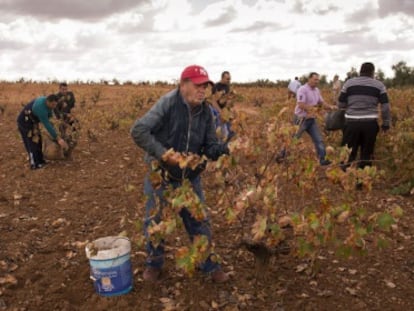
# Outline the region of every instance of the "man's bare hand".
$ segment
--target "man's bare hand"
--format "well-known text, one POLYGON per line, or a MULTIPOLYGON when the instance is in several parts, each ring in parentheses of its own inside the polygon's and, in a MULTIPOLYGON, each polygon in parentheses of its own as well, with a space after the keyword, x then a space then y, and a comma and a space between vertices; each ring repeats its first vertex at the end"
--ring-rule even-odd
POLYGON ((61 138, 58 138, 57 141, 57 143, 61 146, 64 151, 65 149, 65 151, 69 149, 69 147, 67 143, 61 138))

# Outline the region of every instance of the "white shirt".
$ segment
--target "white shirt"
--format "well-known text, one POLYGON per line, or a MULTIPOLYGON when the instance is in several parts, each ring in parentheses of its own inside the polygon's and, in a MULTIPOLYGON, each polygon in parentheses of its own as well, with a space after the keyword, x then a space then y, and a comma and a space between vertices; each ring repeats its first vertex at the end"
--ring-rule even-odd
POLYGON ((292 92, 296 94, 297 92, 297 91, 301 85, 301 83, 297 80, 291 80, 288 85, 288 89, 292 92))

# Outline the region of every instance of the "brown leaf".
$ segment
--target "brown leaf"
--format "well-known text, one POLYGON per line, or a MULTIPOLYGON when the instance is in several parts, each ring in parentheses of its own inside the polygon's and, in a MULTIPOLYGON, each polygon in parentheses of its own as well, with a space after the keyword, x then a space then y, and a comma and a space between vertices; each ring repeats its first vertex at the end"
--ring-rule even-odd
POLYGON ((58 227, 62 225, 67 223, 67 220, 64 218, 59 218, 53 222, 52 225, 54 227, 58 227))
POLYGON ((251 231, 253 236, 253 240, 256 241, 260 240, 265 234, 265 233, 267 226, 267 217, 262 215, 258 215, 256 218, 256 222, 253 224, 252 229, 251 231))
POLYGON ((385 282, 387 286, 387 287, 391 288, 395 288, 396 286, 396 284, 390 281, 388 281, 386 280, 385 282))
POLYGON ((278 221, 280 227, 294 226, 293 225, 293 224, 292 220, 290 216, 284 215, 286 216, 281 216, 278 221))
POLYGON ((173 299, 167 297, 163 297, 159 299, 163 305, 163 307, 162 311, 172 311, 177 310, 176 305, 173 299))
POLYGON ((15 193, 14 192, 13 199, 16 201, 21 200, 23 197, 21 194, 15 193))
POLYGON ((352 288, 347 287, 346 286, 345 291, 353 296, 357 296, 357 290, 352 288))
POLYGON ((71 246, 75 247, 81 249, 79 248, 84 248, 85 246, 89 241, 87 240, 82 242, 80 241, 76 241, 71 243, 71 246))
POLYGON ((338 215, 337 220, 337 222, 340 223, 344 223, 348 218, 350 214, 350 212, 351 211, 347 210, 342 212, 338 215))
POLYGON ((3 277, 0 277, 0 285, 9 284, 16 285, 18 282, 16 278, 12 275, 11 274, 7 274, 3 277))
POLYGON ((71 259, 76 256, 77 253, 73 251, 68 251, 66 254, 66 258, 69 259, 71 259))
POLYGON ((214 309, 218 309, 219 308, 219 304, 213 300, 211 303, 211 307, 214 309))

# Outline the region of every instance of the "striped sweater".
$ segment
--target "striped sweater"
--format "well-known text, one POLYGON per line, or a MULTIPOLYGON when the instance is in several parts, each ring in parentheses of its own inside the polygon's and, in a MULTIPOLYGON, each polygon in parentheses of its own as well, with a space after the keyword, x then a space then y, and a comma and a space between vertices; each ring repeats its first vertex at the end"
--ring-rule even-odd
POLYGON ((359 76, 346 81, 342 89, 338 100, 339 102, 339 108, 346 109, 345 117, 349 119, 378 119, 378 104, 381 104, 381 117, 383 126, 390 126, 390 106, 386 89, 383 83, 370 77, 364 76, 359 76))

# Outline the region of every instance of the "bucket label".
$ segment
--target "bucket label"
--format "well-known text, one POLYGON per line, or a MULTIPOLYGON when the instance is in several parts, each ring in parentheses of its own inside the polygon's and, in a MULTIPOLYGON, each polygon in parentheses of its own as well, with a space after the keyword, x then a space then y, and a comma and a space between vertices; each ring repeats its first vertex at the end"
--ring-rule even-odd
POLYGON ((124 292, 132 287, 132 272, 130 260, 128 260, 120 265, 108 268, 101 268, 91 267, 92 275, 95 280, 94 284, 97 292, 105 294, 115 294, 124 292))

